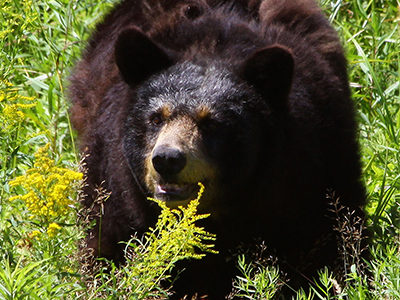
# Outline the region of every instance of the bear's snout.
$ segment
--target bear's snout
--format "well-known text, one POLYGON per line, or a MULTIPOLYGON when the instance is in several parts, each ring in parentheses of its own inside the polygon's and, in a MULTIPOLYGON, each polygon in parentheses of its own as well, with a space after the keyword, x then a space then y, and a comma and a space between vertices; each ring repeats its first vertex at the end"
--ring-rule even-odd
POLYGON ((184 169, 187 160, 184 152, 178 148, 166 145, 160 145, 155 148, 152 155, 152 163, 155 170, 163 177, 170 177, 178 174, 184 169))

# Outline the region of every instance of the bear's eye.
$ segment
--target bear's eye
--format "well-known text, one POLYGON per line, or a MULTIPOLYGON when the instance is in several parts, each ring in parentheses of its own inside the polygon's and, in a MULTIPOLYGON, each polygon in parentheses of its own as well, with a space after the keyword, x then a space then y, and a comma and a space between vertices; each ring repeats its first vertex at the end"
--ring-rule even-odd
POLYGON ((161 115, 157 114, 156 114, 152 116, 151 115, 150 122, 151 124, 155 126, 159 126, 163 123, 163 119, 161 115))
POLYGON ((207 132, 214 132, 218 129, 219 125, 218 122, 209 118, 206 118, 200 121, 199 127, 203 130, 207 132))
POLYGON ((185 16, 189 19, 193 19, 191 20, 198 18, 202 13, 202 9, 199 7, 195 5, 192 4, 185 7, 184 12, 185 16))

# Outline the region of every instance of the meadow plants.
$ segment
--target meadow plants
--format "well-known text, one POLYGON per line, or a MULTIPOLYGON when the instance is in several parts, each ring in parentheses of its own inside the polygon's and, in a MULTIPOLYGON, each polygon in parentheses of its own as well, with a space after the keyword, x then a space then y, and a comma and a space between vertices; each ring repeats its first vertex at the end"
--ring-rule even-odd
MULTIPOLYGON (((127 265, 118 268, 110 262, 93 262, 92 271, 83 271, 78 244, 85 232, 77 218, 80 210, 77 190, 84 175, 78 170, 79 159, 73 131, 69 120, 66 87, 69 70, 80 54, 92 29, 115 1, 68 0, 0 0, 0 299, 93 299, 98 298, 121 299, 167 298, 168 292, 159 284, 168 279, 169 272, 177 260, 194 256, 193 248, 211 251, 206 242, 214 237, 193 225, 199 217, 194 206, 187 211, 174 212, 164 208, 159 222, 144 240, 133 240, 127 244, 127 265), (166 240, 185 240, 186 246, 178 250, 166 240)), ((364 170, 364 179, 368 194, 367 225, 372 233, 369 248, 371 258, 363 272, 356 260, 348 259, 347 273, 341 278, 334 278, 332 270, 321 270, 320 276, 306 288, 297 293, 296 299, 399 299, 400 281, 399 229, 400 225, 400 36, 400 0, 320 0, 321 5, 342 39, 349 63, 349 77, 360 126, 359 134, 364 170)), ((279 294, 279 289, 286 284, 275 266, 265 266, 241 256, 238 263, 242 275, 235 279, 234 293, 245 299, 270 299, 279 294)))

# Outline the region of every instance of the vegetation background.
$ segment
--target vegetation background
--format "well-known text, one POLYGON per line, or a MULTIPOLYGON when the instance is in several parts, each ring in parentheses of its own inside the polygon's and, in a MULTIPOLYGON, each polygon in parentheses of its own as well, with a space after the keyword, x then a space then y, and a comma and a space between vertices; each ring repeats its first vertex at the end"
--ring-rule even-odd
MULTIPOLYGON (((195 227, 196 213, 195 206, 179 215, 165 209, 156 228, 143 242, 132 244, 127 254, 129 263, 123 268, 118 269, 108 263, 95 264, 95 271, 90 271, 81 263, 78 242, 82 237, 84 223, 78 219, 80 208, 75 199, 83 175, 78 171, 79 157, 69 119, 65 90, 69 71, 78 58, 90 33, 115 0, 0 0, 0 299, 123 299, 166 298, 168 291, 158 283, 168 280, 168 272, 178 259, 191 256, 193 246, 190 239, 207 244, 213 237, 195 227), (177 253, 165 236, 180 230, 189 237, 177 253), (159 252, 148 253, 156 245, 159 252)), ((358 112, 360 143, 362 147, 364 179, 368 194, 367 223, 374 235, 369 248, 372 254, 371 262, 367 262, 367 272, 361 270, 357 259, 346 246, 342 249, 349 271, 340 279, 334 281, 329 270, 322 270, 320 278, 310 285, 310 290, 298 291, 296 299, 400 299, 400 254, 399 250, 400 208, 400 31, 400 0, 321 0, 320 4, 341 37, 347 53, 354 102, 358 112)), ((269 299, 275 296, 283 283, 276 268, 249 261, 242 256, 237 263, 243 275, 235 279, 233 294, 249 299, 269 299)), ((341 223, 344 242, 350 236, 346 232, 356 232, 355 224, 349 224, 345 218, 341 223)))

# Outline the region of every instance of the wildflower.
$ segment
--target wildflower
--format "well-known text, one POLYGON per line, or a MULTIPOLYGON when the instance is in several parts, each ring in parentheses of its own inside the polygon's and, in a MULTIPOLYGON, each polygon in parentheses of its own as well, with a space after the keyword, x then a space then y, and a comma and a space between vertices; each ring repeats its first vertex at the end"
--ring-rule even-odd
POLYGON ((65 168, 57 167, 54 161, 48 156, 49 144, 40 148, 35 154, 35 162, 33 168, 27 170, 25 175, 17 177, 10 182, 11 187, 22 186, 26 193, 22 195, 17 195, 10 198, 10 202, 19 199, 24 201, 31 215, 31 218, 37 218, 46 224, 66 215, 70 210, 69 206, 74 202, 70 197, 73 193, 77 183, 82 180, 83 174, 65 168))
POLYGON ((206 231, 202 228, 196 226, 195 222, 199 220, 207 218, 210 214, 197 215, 197 209, 198 205, 204 191, 204 185, 199 182, 198 184, 200 188, 196 199, 190 201, 187 207, 181 206, 177 209, 168 208, 164 202, 151 198, 148 199, 158 203, 162 210, 154 229, 151 229, 146 238, 147 259, 151 261, 155 269, 169 262, 172 264, 179 260, 189 258, 196 259, 200 259, 206 255, 197 251, 212 253, 219 253, 213 249, 214 245, 205 243, 205 241, 215 241, 215 235, 206 231))
MULTIPOLYGON (((15 31, 18 27, 22 31, 31 30, 35 30, 34 23, 38 18, 38 13, 35 9, 34 4, 32 0, 24 1, 19 2, 18 5, 13 4, 13 2, 8 0, 0 0, 0 6, 2 9, 2 15, 0 15, 0 22, 2 25, 0 29, 0 37, 3 38, 9 36, 15 39, 16 34, 15 31)), ((19 37, 20 39, 24 39, 26 37, 19 37)))
POLYGON ((5 105, 3 109, 3 118, 9 122, 7 123, 18 123, 22 122, 25 118, 25 114, 20 110, 30 108, 35 106, 35 104, 25 104, 17 103, 15 104, 5 105))
POLYGON ((119 286, 122 290, 126 290, 127 298, 138 298, 128 296, 141 294, 143 290, 149 296, 148 292, 157 290, 160 282, 170 277, 169 273, 177 261, 191 258, 200 259, 205 255, 199 252, 218 253, 208 241, 215 241, 215 235, 207 232, 202 228, 195 225, 195 221, 206 218, 210 215, 197 215, 197 207, 204 191, 204 185, 199 183, 200 188, 196 199, 190 201, 186 207, 182 206, 177 209, 173 209, 166 206, 164 202, 151 198, 148 199, 157 203, 162 209, 155 227, 148 232, 144 241, 138 241, 134 243, 129 242, 125 252, 127 263, 125 267, 121 269, 117 269, 116 277, 120 278, 119 286), (131 284, 134 280, 135 284, 131 284))
POLYGON ((56 223, 51 223, 48 227, 47 231, 47 235, 51 238, 53 238, 56 234, 61 228, 61 226, 60 226, 56 223))
POLYGON ((18 124, 22 122, 26 119, 26 115, 23 111, 33 107, 37 104, 33 102, 36 98, 24 96, 20 94, 18 89, 13 87, 11 83, 5 80, 0 80, 0 121, 5 125, 3 129, 6 131, 18 124))
POLYGON ((39 237, 41 234, 41 232, 37 230, 36 230, 32 231, 32 232, 28 234, 29 239, 33 240, 34 239, 39 239, 39 237))

